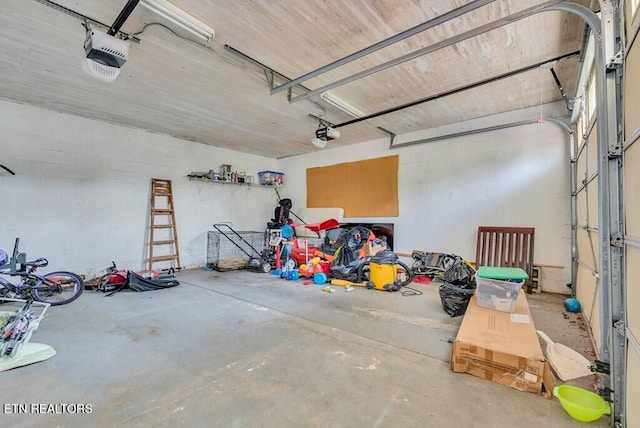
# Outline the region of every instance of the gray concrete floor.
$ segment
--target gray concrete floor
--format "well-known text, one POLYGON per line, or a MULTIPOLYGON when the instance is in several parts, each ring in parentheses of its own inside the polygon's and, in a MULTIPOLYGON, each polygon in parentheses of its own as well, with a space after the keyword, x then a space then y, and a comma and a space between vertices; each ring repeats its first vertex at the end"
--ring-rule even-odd
MULTIPOLYGON (((410 285, 424 294, 413 296, 355 288, 351 293, 338 286, 332 295, 318 286, 284 280, 272 275, 245 271, 221 272, 190 270, 178 274, 181 285, 172 289, 140 293, 125 291, 109 297, 88 290, 72 304, 52 308, 31 341, 49 344, 57 350, 57 355, 46 361, 0 373, 0 395, 3 405, 2 426, 39 427, 179 427, 432 427, 457 426, 480 427, 572 427, 584 425, 569 417, 557 401, 449 370, 450 347, 463 317, 451 318, 441 308, 437 282, 410 285), (6 404, 91 404, 91 413, 8 414, 6 404)), ((562 296, 545 294, 528 296, 536 327, 589 357, 590 341, 577 315, 563 312, 562 296)), ((572 383, 589 388, 595 380, 588 376, 572 383)), ((610 426, 607 415, 589 426, 610 426)))

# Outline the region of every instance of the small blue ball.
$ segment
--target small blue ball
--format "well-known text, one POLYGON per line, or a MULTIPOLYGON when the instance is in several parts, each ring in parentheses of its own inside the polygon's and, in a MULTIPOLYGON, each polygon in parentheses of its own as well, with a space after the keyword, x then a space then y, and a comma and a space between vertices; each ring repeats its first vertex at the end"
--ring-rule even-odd
POLYGON ((575 313, 580 312, 581 308, 581 304, 580 303, 577 299, 573 298, 567 298, 564 302, 565 308, 570 312, 575 313))

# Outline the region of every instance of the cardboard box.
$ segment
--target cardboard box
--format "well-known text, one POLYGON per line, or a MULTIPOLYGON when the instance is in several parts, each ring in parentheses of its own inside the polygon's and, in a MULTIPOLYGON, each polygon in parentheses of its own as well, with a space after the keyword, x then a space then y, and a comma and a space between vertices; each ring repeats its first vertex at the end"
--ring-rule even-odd
POLYGON ((553 377, 546 373, 549 369, 546 363, 529 309, 524 291, 520 289, 513 314, 478 306, 476 294, 471 298, 452 348, 451 369, 456 372, 466 373, 502 384, 522 391, 541 393, 545 376, 545 389, 550 390, 553 377))

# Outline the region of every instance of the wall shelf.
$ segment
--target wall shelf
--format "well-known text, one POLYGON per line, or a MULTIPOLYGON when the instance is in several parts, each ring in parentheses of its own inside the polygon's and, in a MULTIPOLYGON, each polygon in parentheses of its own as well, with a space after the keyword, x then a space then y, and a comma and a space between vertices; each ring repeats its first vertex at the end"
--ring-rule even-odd
POLYGON ((214 180, 206 178, 191 177, 187 176, 190 182, 191 181, 207 183, 222 185, 231 185, 248 187, 263 188, 270 188, 268 189, 278 188, 277 186, 269 185, 264 185, 253 183, 248 183, 234 182, 222 180, 214 180))

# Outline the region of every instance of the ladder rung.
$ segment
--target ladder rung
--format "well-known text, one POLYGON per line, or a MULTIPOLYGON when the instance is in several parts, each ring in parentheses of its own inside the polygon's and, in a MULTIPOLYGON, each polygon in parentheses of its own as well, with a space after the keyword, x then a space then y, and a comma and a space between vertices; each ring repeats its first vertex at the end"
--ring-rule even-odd
POLYGON ((170 224, 166 224, 158 225, 154 224, 153 227, 155 229, 162 229, 171 228, 174 226, 170 224))
POLYGON ((176 242, 175 238, 174 240, 166 240, 156 241, 152 242, 152 245, 163 245, 172 244, 176 242))
POLYGON ((152 212, 154 214, 169 214, 173 213, 173 209, 153 209, 152 212))
POLYGON ((167 255, 165 256, 155 256, 150 259, 153 261, 165 261, 177 259, 177 255, 167 255))

